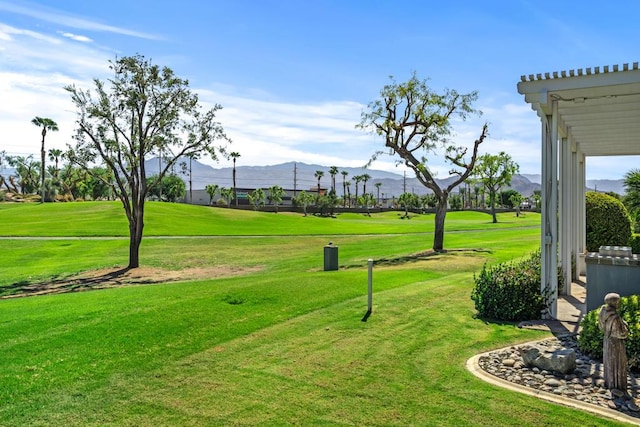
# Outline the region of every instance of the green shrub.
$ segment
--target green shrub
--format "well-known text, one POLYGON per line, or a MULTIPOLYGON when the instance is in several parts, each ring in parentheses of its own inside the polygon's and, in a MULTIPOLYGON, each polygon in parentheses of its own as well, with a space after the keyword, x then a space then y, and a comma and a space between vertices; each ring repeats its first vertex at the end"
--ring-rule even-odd
POLYGON ((587 192, 586 197, 586 247, 588 251, 593 252, 598 251, 600 246, 607 245, 615 245, 624 246, 628 245, 631 235, 631 219, 626 209, 621 201, 607 194, 592 192, 587 192))
MULTIPOLYGON (((471 298, 475 303, 475 307, 480 317, 508 321, 515 321, 539 319, 547 306, 546 295, 542 295, 541 288, 541 253, 539 249, 522 260, 500 264, 494 267, 484 266, 478 277, 474 275, 474 287, 471 294, 471 298)), ((557 273, 558 291, 562 292, 565 284, 563 270, 559 267, 557 273)))
POLYGON ((636 254, 640 254, 640 234, 633 234, 631 238, 630 239, 629 245, 632 249, 632 253, 636 254))
POLYGON ((492 267, 483 266, 482 270, 478 276, 474 276, 474 287, 471 294, 471 298, 475 303, 475 307, 480 317, 510 321, 535 319, 540 318, 541 313, 546 307, 544 299, 540 291, 540 257, 538 252, 521 261, 505 263, 492 267))
MULTIPOLYGON (((636 295, 621 298, 619 312, 621 316, 627 323, 629 327, 629 337, 625 342, 625 344, 629 367, 636 371, 640 370, 640 296, 636 295)), ((587 313, 581 323, 581 330, 578 340, 578 347, 580 351, 596 359, 602 360, 603 346, 603 335, 598 326, 598 316, 600 307, 587 313)))

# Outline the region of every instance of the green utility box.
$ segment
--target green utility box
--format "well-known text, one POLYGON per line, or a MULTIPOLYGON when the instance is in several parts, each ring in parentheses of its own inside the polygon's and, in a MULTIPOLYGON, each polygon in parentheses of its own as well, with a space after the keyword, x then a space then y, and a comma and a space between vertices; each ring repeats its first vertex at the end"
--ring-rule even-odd
POLYGON ((329 271, 338 270, 338 246, 332 245, 334 244, 330 242, 328 245, 324 246, 324 271, 329 271))

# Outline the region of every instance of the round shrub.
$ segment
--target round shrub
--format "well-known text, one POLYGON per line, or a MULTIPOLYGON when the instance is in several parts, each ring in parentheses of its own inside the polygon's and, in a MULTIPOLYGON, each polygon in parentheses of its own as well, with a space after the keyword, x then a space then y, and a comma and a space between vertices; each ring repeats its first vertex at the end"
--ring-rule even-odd
POLYGON ((474 286, 471 296, 480 317, 509 321, 531 320, 540 318, 542 312, 546 307, 545 300, 540 291, 541 276, 540 267, 540 251, 521 261, 501 264, 491 267, 484 265, 479 275, 474 277, 474 286))
MULTIPOLYGON (((640 296, 636 295, 621 298, 619 312, 621 316, 627 323, 629 327, 629 338, 625 341, 625 345, 628 361, 629 368, 636 371, 640 370, 640 296)), ((598 326, 598 316, 600 308, 587 312, 581 323, 581 331, 578 337, 578 347, 580 351, 598 360, 602 360, 603 348, 603 335, 598 326)))
POLYGON ((626 209, 621 201, 607 194, 592 192, 586 192, 586 247, 588 251, 593 252, 598 251, 600 246, 607 245, 612 245, 625 246, 629 244, 631 233, 631 219, 626 209))
MULTIPOLYGON (((543 295, 540 288, 541 280, 541 251, 537 250, 524 259, 491 267, 484 266, 478 277, 474 275, 474 287, 471 294, 471 298, 474 302, 479 317, 508 321, 517 321, 539 319, 547 307, 547 295, 543 295)), ((564 276, 562 268, 558 267, 557 275, 558 285, 558 291, 562 292, 564 288, 564 276)))

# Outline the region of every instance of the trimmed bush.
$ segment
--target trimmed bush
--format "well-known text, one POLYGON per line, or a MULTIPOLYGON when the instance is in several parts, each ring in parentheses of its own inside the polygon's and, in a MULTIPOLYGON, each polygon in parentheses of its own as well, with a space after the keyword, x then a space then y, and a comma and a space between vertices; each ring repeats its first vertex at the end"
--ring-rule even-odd
POLYGON ((508 321, 516 321, 538 319, 546 308, 545 298, 540 291, 541 275, 541 252, 537 251, 520 261, 500 264, 493 267, 488 267, 484 265, 479 275, 474 277, 474 287, 471 294, 471 298, 475 303, 475 307, 480 317, 508 321))
POLYGON ((636 254, 640 254, 640 234, 633 234, 630 240, 629 245, 632 249, 632 253, 636 254))
POLYGON ((615 245, 624 246, 628 245, 631 237, 631 219, 626 209, 621 201, 607 194, 592 192, 586 192, 586 247, 588 251, 593 252, 598 251, 600 246, 607 245, 615 245))
MULTIPOLYGON (((627 323, 629 327, 629 337, 625 342, 625 346, 628 359, 629 368, 636 371, 640 370, 640 296, 636 295, 621 298, 619 312, 621 316, 627 323)), ((603 335, 598 326, 598 316, 600 307, 587 313, 581 323, 581 330, 578 340, 578 347, 581 352, 590 356, 595 359, 602 360, 603 348, 603 335)))

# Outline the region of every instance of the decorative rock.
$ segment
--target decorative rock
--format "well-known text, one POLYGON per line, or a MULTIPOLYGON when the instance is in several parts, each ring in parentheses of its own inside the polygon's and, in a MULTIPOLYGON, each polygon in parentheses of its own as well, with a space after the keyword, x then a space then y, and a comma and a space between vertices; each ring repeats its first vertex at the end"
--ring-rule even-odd
POLYGON ((558 372, 563 374, 567 374, 574 371, 576 367, 576 355, 574 349, 556 349, 552 351, 545 351, 536 346, 524 346, 519 349, 520 352, 525 364, 529 366, 533 366, 543 370, 558 372))
POLYGON ((552 387, 559 387, 561 384, 562 383, 558 380, 554 378, 549 379, 545 380, 543 384, 552 387))
POLYGON ((506 359, 502 361, 502 365, 509 367, 513 367, 515 364, 515 360, 513 359, 506 359))
POLYGON ((602 374, 602 363, 595 361, 584 355, 578 350, 575 335, 566 335, 546 340, 536 343, 536 347, 543 353, 548 354, 560 350, 574 350, 576 365, 581 366, 571 374, 559 375, 553 375, 547 367, 526 366, 521 355, 522 351, 520 347, 513 347, 500 351, 495 351, 490 354, 479 359, 480 368, 493 375, 515 384, 575 400, 581 402, 615 410, 640 420, 640 409, 635 400, 640 392, 640 385, 634 377, 630 376, 626 393, 623 397, 617 398, 613 396, 609 390, 604 387, 604 380, 602 374))

